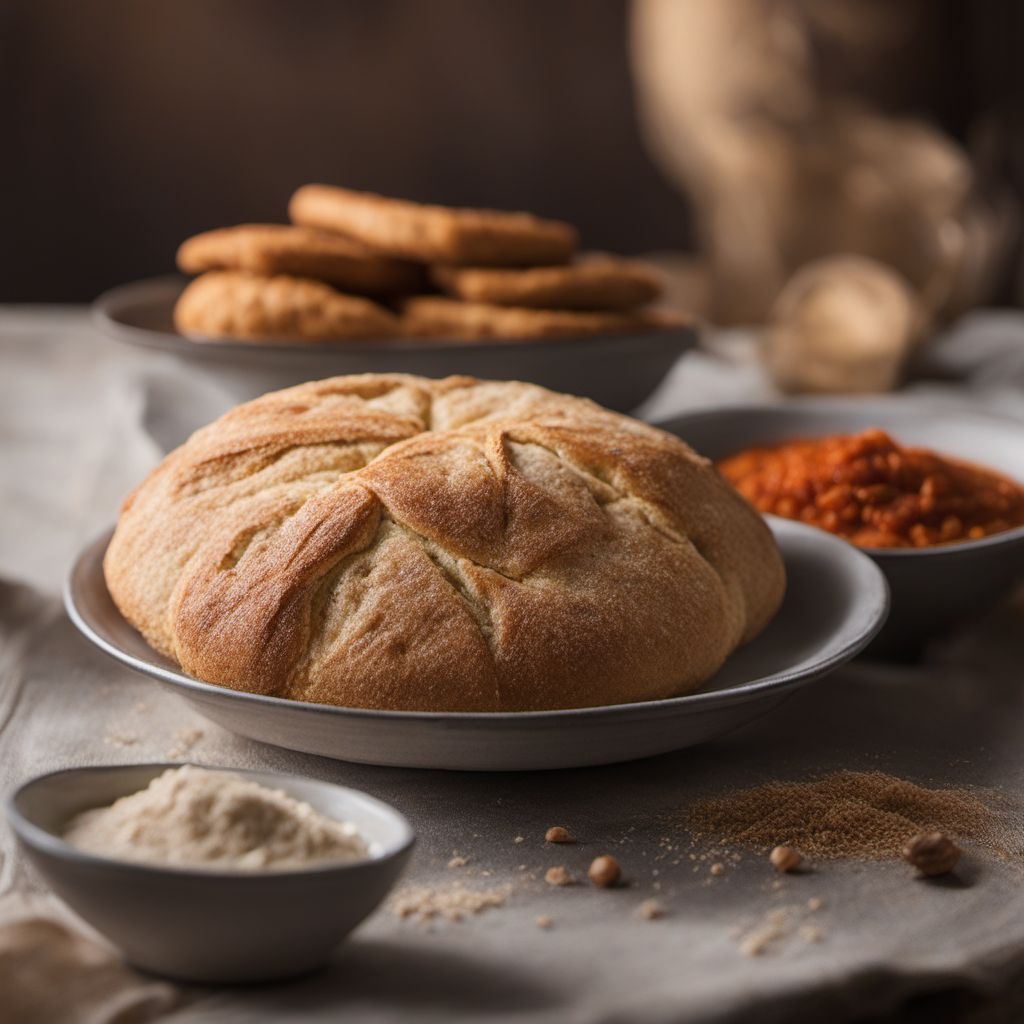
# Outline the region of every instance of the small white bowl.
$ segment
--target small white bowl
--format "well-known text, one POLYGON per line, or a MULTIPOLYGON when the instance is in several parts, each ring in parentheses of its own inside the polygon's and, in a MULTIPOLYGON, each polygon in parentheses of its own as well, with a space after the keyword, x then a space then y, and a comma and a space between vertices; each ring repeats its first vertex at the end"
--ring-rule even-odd
POLYGON ((143 789, 171 763, 69 769, 44 775, 23 784, 7 799, 6 813, 24 851, 56 893, 86 921, 118 947, 131 965, 162 975, 197 983, 265 982, 303 974, 322 966, 342 939, 378 906, 404 869, 414 843, 414 833, 404 817, 388 805, 357 790, 280 773, 216 768, 283 791, 333 818, 352 822, 371 848, 367 859, 286 871, 247 872, 170 867, 119 860, 82 851, 60 837, 72 816, 143 789))

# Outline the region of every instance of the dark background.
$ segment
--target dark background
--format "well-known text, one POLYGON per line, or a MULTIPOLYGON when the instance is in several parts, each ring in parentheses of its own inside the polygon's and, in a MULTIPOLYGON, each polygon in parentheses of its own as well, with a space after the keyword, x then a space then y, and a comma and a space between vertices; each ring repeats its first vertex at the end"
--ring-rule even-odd
MULTIPOLYGON (((86 301, 113 284, 171 270, 175 248, 190 232, 243 221, 284 220, 287 197, 301 182, 324 181, 431 201, 526 209, 576 222, 588 246, 630 253, 692 245, 686 203, 646 156, 639 134, 628 62, 628 4, 624 0, 159 0, 0 0, 0 78, 6 103, 0 176, 4 213, 0 236, 0 301, 86 301)), ((929 112, 959 138, 968 134, 976 110, 996 108, 1004 123, 1015 118, 1022 20, 1019 0, 931 0, 932 23, 916 52, 922 71, 894 102, 929 112)))

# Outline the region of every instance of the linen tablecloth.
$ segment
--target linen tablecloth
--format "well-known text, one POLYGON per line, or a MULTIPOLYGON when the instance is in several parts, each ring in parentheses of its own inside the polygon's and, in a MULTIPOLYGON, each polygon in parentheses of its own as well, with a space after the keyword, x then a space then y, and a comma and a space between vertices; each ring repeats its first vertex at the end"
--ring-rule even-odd
MULTIPOLYGON (((1024 801, 1023 613, 1012 601, 931 646, 922 664, 896 667, 856 662, 794 695, 782 708, 711 745, 626 765, 551 773, 467 774, 373 768, 296 754, 236 737, 205 721, 171 694, 103 657, 76 634, 59 605, 65 570, 82 544, 112 522, 121 498, 180 436, 182 422, 212 418, 232 403, 209 382, 164 354, 130 350, 97 333, 83 310, 17 309, 0 312, 0 786, 4 792, 36 773, 66 766, 168 759, 291 771, 356 786, 395 804, 411 819, 420 840, 404 885, 462 886, 507 892, 506 905, 460 922, 417 923, 384 909, 357 931, 328 969, 308 979, 271 987, 216 989, 181 987, 133 973, 52 897, 18 853, 6 825, 0 833, 0 1020, 5 994, 45 993, 8 1011, 19 1020, 213 1022, 368 1020, 593 1022, 865 1021, 886 1019, 900 1008, 928 1009, 928 1020, 1024 1020, 1024 875, 1019 864, 970 855, 957 883, 918 883, 904 864, 825 863, 780 883, 760 857, 750 855, 715 877, 699 862, 665 854, 686 843, 685 810, 697 797, 723 787, 813 776, 836 768, 879 769, 930 785, 998 785, 1011 801, 1024 801), (620 859, 629 885, 601 892, 583 884, 554 890, 542 881, 545 868, 561 863, 580 876, 592 857, 607 851, 620 859), (762 956, 744 956, 739 939, 763 921, 789 922, 762 956), (542 837, 550 824, 568 825, 582 842, 553 848, 542 837), (649 921, 637 909, 649 897, 659 900, 665 916, 649 921)), ((930 347, 915 393, 1024 416, 1024 316, 990 312, 970 318, 930 347)), ((719 336, 683 359, 641 413, 655 420, 692 407, 773 397, 746 333, 719 336)))

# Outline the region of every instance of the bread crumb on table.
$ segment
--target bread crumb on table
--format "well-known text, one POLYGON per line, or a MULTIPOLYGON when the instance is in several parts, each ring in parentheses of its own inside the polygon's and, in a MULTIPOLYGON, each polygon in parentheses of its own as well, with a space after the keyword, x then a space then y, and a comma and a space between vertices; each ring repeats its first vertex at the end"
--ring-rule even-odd
POLYGON ((562 865, 550 867, 545 874, 545 880, 549 885, 556 886, 565 886, 573 884, 576 881, 569 871, 562 865))
POLYGON ((536 926, 541 929, 550 929, 553 925, 553 919, 547 915, 538 915, 535 920, 536 926))
POLYGON ((665 910, 661 903, 654 899, 647 899, 642 902, 638 909, 639 916, 647 920, 654 920, 665 916, 665 910))
POLYGON ((438 917, 457 923, 464 920, 469 915, 478 915, 488 910, 506 906, 508 891, 503 889, 475 890, 459 885, 437 888, 410 886, 397 892, 391 902, 392 911, 398 917, 412 919, 424 923, 438 917))
POLYGON ((170 760, 175 760, 185 757, 202 739, 205 734, 203 729, 195 727, 180 730, 175 737, 172 746, 165 751, 165 756, 170 760))

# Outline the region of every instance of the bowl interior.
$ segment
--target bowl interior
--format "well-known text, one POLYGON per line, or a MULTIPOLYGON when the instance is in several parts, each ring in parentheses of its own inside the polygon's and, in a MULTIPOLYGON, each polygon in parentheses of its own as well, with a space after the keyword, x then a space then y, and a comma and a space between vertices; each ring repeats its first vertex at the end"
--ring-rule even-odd
MULTIPOLYGON (((61 837, 68 820, 81 811, 108 805, 118 799, 143 789, 156 777, 177 764, 160 763, 119 766, 102 766, 70 769, 47 774, 30 781, 15 792, 9 802, 10 817, 16 830, 33 833, 25 838, 40 840, 43 832, 50 849, 55 842, 71 850, 61 837)), ((401 814, 386 804, 359 791, 333 784, 281 773, 202 766, 208 770, 230 772, 272 788, 282 790, 298 800, 304 801, 326 816, 353 823, 369 846, 370 859, 386 858, 404 849, 413 839, 412 828, 401 814)), ((338 868, 354 862, 328 866, 338 868)))
POLYGON ((681 437, 701 454, 716 460, 755 445, 767 445, 793 439, 856 432, 875 427, 888 431, 899 444, 930 448, 936 452, 992 469, 1024 485, 1024 423, 1003 417, 952 408, 941 404, 897 398, 865 400, 796 400, 782 404, 718 409, 679 416, 659 425, 681 437))
MULTIPOLYGON (((753 446, 880 428, 891 434, 897 443, 912 447, 920 447, 995 471, 1024 486, 1024 423, 1010 418, 951 407, 946 404, 895 398, 866 400, 797 400, 773 405, 736 407, 685 414, 660 424, 712 460, 719 460, 753 446)), ((964 557, 991 547, 1024 542, 1024 526, 976 539, 922 548, 864 548, 874 559, 883 561, 964 557)))

